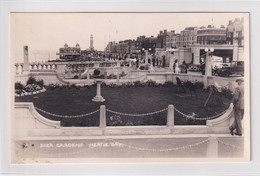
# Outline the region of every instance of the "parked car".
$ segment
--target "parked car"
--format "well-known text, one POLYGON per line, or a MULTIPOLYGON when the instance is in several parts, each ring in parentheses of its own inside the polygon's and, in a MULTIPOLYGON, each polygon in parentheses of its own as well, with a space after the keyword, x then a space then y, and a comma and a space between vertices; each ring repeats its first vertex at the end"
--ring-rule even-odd
POLYGON ((201 70, 201 65, 197 65, 193 64, 191 65, 189 65, 188 70, 191 71, 196 72, 200 72, 201 70))
POLYGON ((220 68, 214 67, 212 70, 212 74, 215 75, 221 76, 224 77, 228 77, 232 75, 242 75, 243 77, 244 73, 244 61, 234 61, 229 65, 224 65, 220 68))

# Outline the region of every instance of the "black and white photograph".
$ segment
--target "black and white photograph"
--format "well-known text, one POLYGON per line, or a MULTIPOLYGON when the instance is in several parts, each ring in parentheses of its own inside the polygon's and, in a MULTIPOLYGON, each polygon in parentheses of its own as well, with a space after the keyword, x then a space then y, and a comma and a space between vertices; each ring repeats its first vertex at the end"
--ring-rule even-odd
POLYGON ((11 117, 10 121, 11 135, 10 159, 12 164, 102 163, 113 162, 203 162, 211 161, 218 162, 243 162, 250 161, 250 123, 249 26, 249 13, 186 13, 60 13, 19 13, 11 12, 10 17, 10 37, 11 93, 11 117))

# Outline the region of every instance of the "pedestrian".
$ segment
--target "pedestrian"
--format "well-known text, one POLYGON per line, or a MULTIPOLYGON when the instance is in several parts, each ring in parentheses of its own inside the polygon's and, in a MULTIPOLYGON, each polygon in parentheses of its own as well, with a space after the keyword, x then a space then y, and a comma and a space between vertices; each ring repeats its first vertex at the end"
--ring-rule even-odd
POLYGON ((175 66, 175 73, 178 74, 179 72, 178 60, 177 59, 175 66))
POLYGON ((184 72, 187 73, 187 68, 188 70, 186 62, 184 60, 183 62, 184 72))
POLYGON ((173 72, 175 73, 176 61, 176 59, 173 65, 173 72))
POLYGON ((236 80, 238 86, 235 90, 235 92, 232 101, 234 113, 234 120, 233 124, 229 127, 230 131, 230 133, 233 137, 234 134, 240 136, 242 136, 242 125, 241 120, 243 119, 244 113, 244 82, 243 78, 240 78, 236 80), (236 133, 234 133, 234 130, 236 130, 236 133))

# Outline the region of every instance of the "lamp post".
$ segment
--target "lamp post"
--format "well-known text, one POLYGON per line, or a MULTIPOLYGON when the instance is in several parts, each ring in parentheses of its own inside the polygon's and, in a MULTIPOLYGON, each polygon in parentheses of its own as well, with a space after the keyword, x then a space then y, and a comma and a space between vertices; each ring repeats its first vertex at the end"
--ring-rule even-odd
POLYGON ((152 48, 147 48, 149 49, 142 48, 142 50, 145 54, 145 64, 148 64, 148 58, 149 56, 148 57, 149 52, 153 51, 152 50, 152 48))
POLYGON ((171 48, 165 51, 169 52, 170 56, 169 61, 169 66, 170 70, 172 70, 173 72, 174 67, 173 69, 174 61, 174 55, 175 49, 171 48))
POLYGON ((207 87, 208 85, 208 76, 212 76, 212 57, 214 50, 214 48, 205 48, 205 50, 204 50, 206 53, 205 66, 205 70, 204 83, 204 87, 207 87))

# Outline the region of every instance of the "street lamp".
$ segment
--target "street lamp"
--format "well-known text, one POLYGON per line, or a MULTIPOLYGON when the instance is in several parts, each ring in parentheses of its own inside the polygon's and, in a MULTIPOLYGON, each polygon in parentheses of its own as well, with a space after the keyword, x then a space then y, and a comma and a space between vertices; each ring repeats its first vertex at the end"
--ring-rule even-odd
POLYGON ((204 83, 204 87, 207 87, 208 85, 208 76, 212 76, 212 57, 214 50, 214 48, 205 48, 204 52, 205 51, 206 52, 205 67, 205 72, 204 83))
POLYGON ((205 63, 206 61, 205 66, 205 76, 212 76, 212 69, 211 71, 212 63, 212 57, 214 50, 214 48, 205 48, 204 51, 206 52, 206 56, 205 63))
POLYGON ((146 53, 145 54, 145 61, 146 65, 148 62, 148 53, 152 51, 152 48, 147 48, 149 49, 142 48, 142 52, 146 53))
POLYGON ((168 54, 167 57, 170 57, 169 60, 169 68, 172 70, 176 68, 173 68, 174 62, 174 52, 177 51, 173 48, 168 49, 166 51, 170 53, 170 56, 168 54))

